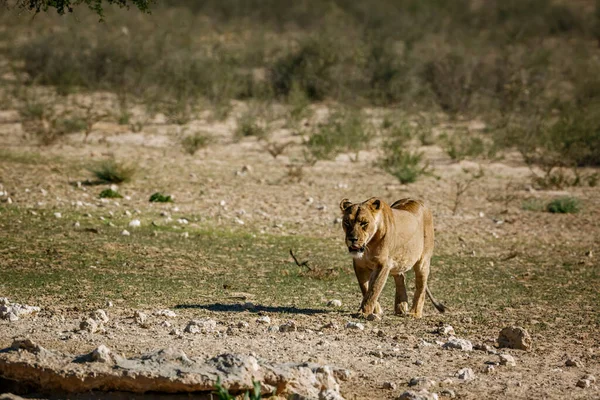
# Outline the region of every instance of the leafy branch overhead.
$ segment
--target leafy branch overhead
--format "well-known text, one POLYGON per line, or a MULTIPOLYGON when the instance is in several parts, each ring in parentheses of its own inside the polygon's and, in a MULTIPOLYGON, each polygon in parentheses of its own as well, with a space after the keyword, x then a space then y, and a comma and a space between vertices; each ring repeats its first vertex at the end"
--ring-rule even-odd
POLYGON ((116 5, 122 8, 129 8, 132 6, 136 7, 143 12, 150 12, 150 3, 154 2, 154 0, 16 0, 16 6, 22 8, 37 12, 46 12, 51 9, 55 9, 59 15, 63 15, 67 12, 73 12, 74 7, 84 4, 103 18, 104 14, 104 7, 106 4, 111 5, 116 5))

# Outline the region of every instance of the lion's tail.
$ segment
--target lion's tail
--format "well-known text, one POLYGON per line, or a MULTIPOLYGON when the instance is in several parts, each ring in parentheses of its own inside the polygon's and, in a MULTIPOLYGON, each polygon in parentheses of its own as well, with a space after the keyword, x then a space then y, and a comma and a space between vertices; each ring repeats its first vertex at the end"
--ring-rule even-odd
POLYGON ((433 304, 436 309, 441 313, 443 313, 448 309, 444 305, 436 300, 433 296, 429 288, 430 287, 426 287, 426 292, 429 298, 433 304))

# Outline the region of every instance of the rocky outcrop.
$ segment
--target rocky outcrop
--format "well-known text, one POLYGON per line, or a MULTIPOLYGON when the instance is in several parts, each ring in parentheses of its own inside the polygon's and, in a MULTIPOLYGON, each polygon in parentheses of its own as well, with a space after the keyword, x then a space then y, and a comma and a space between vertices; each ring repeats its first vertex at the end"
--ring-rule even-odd
POLYGON ((21 383, 26 386, 44 392, 56 392, 79 393, 93 391, 122 391, 138 393, 151 392, 176 393, 205 392, 213 391, 219 377, 223 386, 233 393, 243 392, 252 389, 254 380, 261 382, 261 388, 264 394, 275 392, 281 395, 293 394, 310 398, 319 398, 326 395, 340 400, 338 379, 347 379, 350 371, 309 363, 295 363, 273 364, 245 355, 223 354, 208 360, 189 358, 183 351, 170 348, 160 350, 134 358, 125 358, 102 345, 88 354, 75 356, 47 350, 30 340, 16 340, 11 347, 0 351, 0 377, 21 383))

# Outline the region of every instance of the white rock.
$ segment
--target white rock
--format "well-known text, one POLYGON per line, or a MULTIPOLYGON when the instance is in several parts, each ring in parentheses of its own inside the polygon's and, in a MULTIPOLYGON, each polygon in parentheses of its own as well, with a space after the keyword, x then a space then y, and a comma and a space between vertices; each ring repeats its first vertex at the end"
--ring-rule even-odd
POLYGON ((255 321, 258 323, 263 324, 267 324, 267 325, 271 323, 271 320, 269 316, 261 316, 255 321))
POLYGON ((464 351, 471 351, 473 350, 473 346, 471 342, 465 339, 462 339, 454 337, 450 337, 448 341, 442 346, 445 349, 458 349, 464 351))
POLYGON ((15 314, 13 312, 9 312, 6 317, 9 321, 10 322, 15 322, 19 320, 19 317, 15 314))
POLYGON ((188 324, 184 330, 184 332, 189 333, 195 334, 200 333, 208 333, 213 332, 216 328, 217 324, 215 320, 209 319, 201 319, 199 320, 192 320, 188 322, 188 324))
POLYGON ((128 225, 128 226, 132 228, 136 228, 141 226, 141 224, 140 220, 136 219, 130 221, 128 225))
POLYGON ((439 398, 437 394, 435 393, 431 393, 426 390, 422 390, 418 392, 409 390, 402 393, 397 399, 398 400, 438 400, 439 398))
POLYGON ((486 365, 484 368, 483 372, 486 374, 490 374, 494 373, 495 369, 494 365, 486 365))
POLYGON ((436 333, 446 336, 454 335, 456 333, 455 332, 454 328, 450 325, 444 325, 437 328, 436 333))
POLYGON ((238 218, 235 218, 234 221, 235 223, 240 225, 244 225, 245 223, 244 221, 238 218))
POLYGON ((122 230, 121 233, 122 236, 130 236, 130 232, 126 230, 122 230))
POLYGON ((189 234, 188 232, 184 232, 179 235, 183 238, 189 238, 189 234))
POLYGON ((500 354, 499 357, 501 366, 502 365, 504 365, 512 367, 516 366, 516 362, 513 356, 509 354, 500 354))
POLYGON ((177 317, 177 315, 174 311, 167 309, 164 309, 154 312, 155 315, 169 317, 169 318, 173 318, 177 317))
POLYGON ((145 326, 147 321, 147 315, 144 313, 140 311, 136 310, 134 313, 133 318, 135 323, 141 326, 145 326))
POLYGON ((88 318, 86 319, 81 321, 80 326, 79 326, 81 331, 82 330, 86 331, 90 333, 94 333, 98 330, 98 326, 97 322, 93 319, 92 318, 88 318))
POLYGON ((570 367, 576 367, 581 368, 584 366, 582 362, 578 359, 574 358, 568 358, 565 363, 565 366, 570 367))
POLYGON ((62 214, 59 212, 55 212, 54 215, 54 217, 58 219, 62 218, 62 214))
POLYGON ((587 379, 581 379, 577 382, 576 386, 582 388, 587 388, 591 386, 591 381, 587 379))
POLYGON ((398 389, 397 388, 397 384, 395 382, 391 382, 387 381, 389 382, 384 382, 382 386, 383 389, 394 390, 398 389))
POLYGON ((164 321, 160 324, 162 327, 169 328, 173 325, 168 321, 164 321))
POLYGON ((349 329, 364 330, 364 326, 362 323, 350 321, 345 325, 346 329, 349 329))
POLYGON ((8 197, 6 200, 7 204, 12 204, 13 202, 14 201, 10 198, 12 197, 8 197))
POLYGON ((124 215, 129 217, 133 215, 132 214, 130 211, 126 210, 125 209, 124 215))
POLYGON ((245 321, 240 321, 239 323, 238 321, 237 327, 240 328, 247 328, 249 327, 249 323, 245 321))
POLYGON ((181 331, 178 329, 172 329, 169 333, 170 335, 179 336, 181 335, 181 331))
POLYGON ((225 207, 226 206, 226 202, 225 200, 221 200, 219 204, 221 207, 225 207))
POLYGON ((473 380, 475 378, 475 374, 471 368, 464 368, 460 370, 459 370, 457 374, 457 377, 462 380, 467 381, 473 380))
POLYGON ((274 333, 278 332, 280 331, 279 326, 275 326, 277 325, 273 326, 269 326, 267 329, 267 332, 274 333))
POLYGON ((90 317, 99 322, 106 323, 110 320, 109 319, 105 311, 101 309, 97 309, 99 310, 96 310, 90 314, 90 317))
POLYGON ((80 223, 81 222, 77 221, 72 225, 76 228, 79 228, 80 227, 80 223))
POLYGON ((341 300, 337 299, 333 299, 333 300, 328 301, 327 306, 332 307, 341 307, 342 305, 342 304, 341 300))
POLYGON ((102 344, 92 351, 91 356, 92 360, 96 362, 107 363, 111 363, 113 362, 110 349, 106 346, 102 344))
POLYGON ((282 332, 293 332, 297 330, 297 327, 295 322, 290 320, 290 321, 287 322, 279 326, 279 331, 282 332))
POLYGON ((176 221, 180 224, 182 225, 186 225, 190 223, 189 222, 186 218, 180 218, 176 221))

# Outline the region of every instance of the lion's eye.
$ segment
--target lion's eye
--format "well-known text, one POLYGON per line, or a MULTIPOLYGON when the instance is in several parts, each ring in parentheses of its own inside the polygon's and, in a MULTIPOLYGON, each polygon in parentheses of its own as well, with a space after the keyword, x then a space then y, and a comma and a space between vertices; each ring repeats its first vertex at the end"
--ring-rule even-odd
POLYGON ((368 226, 368 222, 362 222, 360 223, 361 227, 366 228, 368 226))

